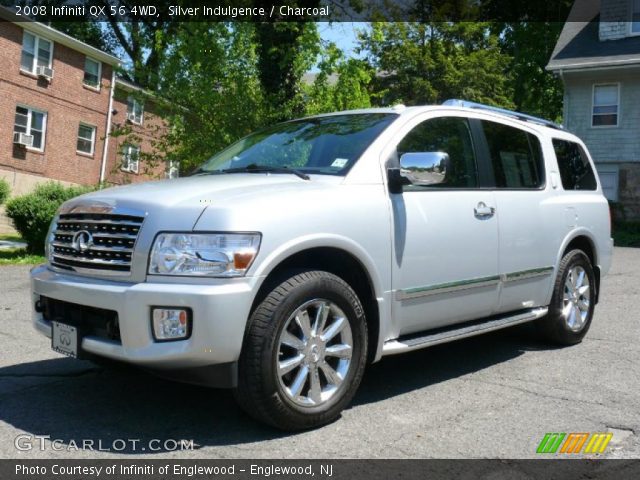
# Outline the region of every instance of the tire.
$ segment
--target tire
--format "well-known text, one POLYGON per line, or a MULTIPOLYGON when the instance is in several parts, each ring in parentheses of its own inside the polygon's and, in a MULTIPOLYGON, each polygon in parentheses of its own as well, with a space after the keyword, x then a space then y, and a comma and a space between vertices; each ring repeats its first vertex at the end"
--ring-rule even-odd
POLYGON ((246 331, 239 363, 238 385, 234 392, 235 398, 243 410, 256 419, 283 430, 295 431, 317 427, 334 421, 351 401, 363 377, 367 353, 367 326, 363 308, 353 289, 339 277, 325 271, 309 271, 294 274, 271 291, 252 313, 246 331), (322 329, 316 322, 325 323, 322 329))
POLYGON ((571 250, 561 259, 551 301, 548 314, 540 321, 541 331, 547 340, 558 345, 571 345, 580 343, 589 330, 594 313, 596 290, 597 286, 592 264, 588 256, 582 250, 571 250), (575 289, 572 285, 576 285, 575 289))

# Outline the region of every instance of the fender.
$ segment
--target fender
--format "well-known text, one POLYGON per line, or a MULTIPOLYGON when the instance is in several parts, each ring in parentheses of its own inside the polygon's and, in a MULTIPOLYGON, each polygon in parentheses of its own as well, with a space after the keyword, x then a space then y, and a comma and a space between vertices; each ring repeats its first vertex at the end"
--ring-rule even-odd
POLYGON ((553 277, 554 281, 550 284, 546 299, 546 303, 549 304, 553 293, 553 289, 559 265, 562 259, 563 254, 570 243, 578 237, 587 237, 593 246, 594 262, 594 267, 598 267, 598 262, 600 247, 595 237, 591 231, 583 227, 579 227, 569 231, 563 240, 558 251, 554 267, 554 273, 553 277))

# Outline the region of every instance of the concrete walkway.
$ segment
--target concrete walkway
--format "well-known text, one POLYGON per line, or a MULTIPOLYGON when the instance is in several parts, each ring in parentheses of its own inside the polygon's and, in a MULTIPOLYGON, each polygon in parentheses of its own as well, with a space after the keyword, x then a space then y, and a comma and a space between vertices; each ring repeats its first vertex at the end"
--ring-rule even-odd
POLYGON ((5 250, 21 248, 26 248, 27 244, 23 242, 19 242, 4 240, 0 240, 0 250, 5 250))

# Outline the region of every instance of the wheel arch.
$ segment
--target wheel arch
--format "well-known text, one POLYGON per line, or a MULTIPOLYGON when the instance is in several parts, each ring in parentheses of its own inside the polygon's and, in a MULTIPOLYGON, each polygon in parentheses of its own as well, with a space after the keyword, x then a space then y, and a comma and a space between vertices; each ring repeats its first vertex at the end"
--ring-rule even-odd
POLYGON ((571 232, 565 238, 559 251, 558 257, 556 261, 556 274, 557 272, 557 266, 565 255, 570 251, 576 249, 582 250, 588 256, 593 268, 596 282, 596 291, 595 293, 596 303, 598 303, 600 290, 600 268, 598 264, 598 248, 595 238, 589 230, 585 229, 578 229, 571 232))
POLYGON ((368 355, 368 362, 378 359, 380 338, 382 310, 380 303, 382 298, 383 287, 372 260, 363 250, 359 252, 350 245, 325 240, 321 242, 316 241, 299 243, 293 248, 284 248, 279 252, 275 252, 268 261, 262 263, 258 274, 264 277, 259 287, 251 308, 252 313, 268 293, 294 271, 310 270, 320 270, 329 272, 343 279, 352 287, 362 303, 367 321, 369 350, 368 355))

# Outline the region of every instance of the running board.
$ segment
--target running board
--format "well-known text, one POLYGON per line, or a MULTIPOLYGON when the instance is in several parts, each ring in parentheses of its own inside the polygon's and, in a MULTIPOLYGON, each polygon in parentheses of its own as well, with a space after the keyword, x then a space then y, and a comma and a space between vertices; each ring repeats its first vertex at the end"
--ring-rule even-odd
POLYGON ((409 335, 393 340, 386 341, 383 346, 382 355, 388 355, 397 354, 420 349, 497 330, 524 323, 536 320, 546 315, 548 311, 548 307, 540 307, 513 315, 496 317, 491 317, 480 322, 466 323, 459 325, 455 325, 445 330, 439 329, 421 334, 415 334, 409 335))

